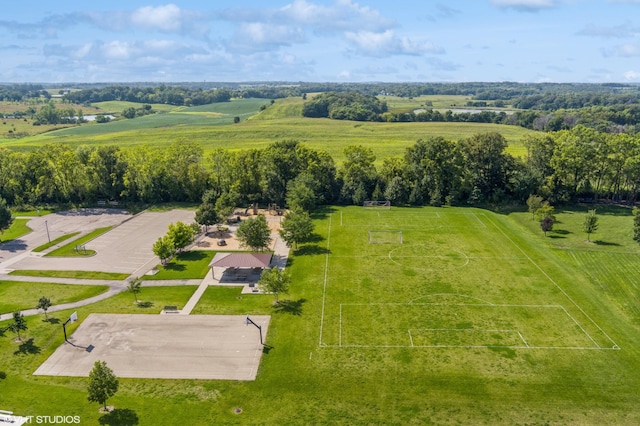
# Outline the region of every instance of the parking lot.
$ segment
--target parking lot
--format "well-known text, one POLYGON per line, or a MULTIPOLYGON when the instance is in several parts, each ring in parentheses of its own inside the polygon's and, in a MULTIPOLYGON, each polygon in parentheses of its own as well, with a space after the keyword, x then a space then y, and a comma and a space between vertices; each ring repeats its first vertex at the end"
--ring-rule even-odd
POLYGON ((34 232, 3 246, 0 252, 0 271, 4 272, 19 269, 54 270, 74 270, 124 273, 140 275, 153 267, 159 261, 152 251, 152 245, 158 238, 166 233, 169 224, 179 221, 191 224, 194 220, 194 210, 174 210, 166 212, 144 212, 134 217, 125 212, 106 209, 92 209, 90 210, 57 213, 33 219, 27 224, 34 232), (85 233, 106 226, 116 227, 86 244, 86 250, 95 250, 97 254, 90 257, 45 257, 40 253, 29 252, 34 248, 58 237, 73 232, 85 233), (47 238, 47 227, 49 234, 47 238))

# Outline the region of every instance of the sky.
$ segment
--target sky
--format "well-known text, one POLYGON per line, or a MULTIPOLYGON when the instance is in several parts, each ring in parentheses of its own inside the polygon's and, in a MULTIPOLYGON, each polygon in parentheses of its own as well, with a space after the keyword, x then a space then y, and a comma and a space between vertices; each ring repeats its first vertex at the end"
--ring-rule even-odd
POLYGON ((257 81, 318 82, 539 82, 640 83, 640 0, 253 0, 162 1, 116 0, 101 2, 32 0, 13 2, 0 13, 0 83, 32 82, 47 83, 82 82, 253 82, 257 81))

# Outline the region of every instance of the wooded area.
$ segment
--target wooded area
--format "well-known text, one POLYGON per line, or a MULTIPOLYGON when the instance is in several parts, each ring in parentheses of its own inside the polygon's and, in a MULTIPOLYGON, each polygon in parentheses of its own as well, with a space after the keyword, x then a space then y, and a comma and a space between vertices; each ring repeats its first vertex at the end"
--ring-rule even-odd
POLYGON ((0 196, 13 206, 53 203, 91 203, 97 200, 118 200, 136 202, 168 202, 179 201, 200 202, 205 191, 210 190, 216 199, 222 198, 227 205, 244 206, 255 202, 310 206, 333 203, 360 204, 365 200, 390 200, 395 204, 423 205, 497 203, 509 201, 524 202, 530 194, 537 194, 552 202, 604 198, 632 203, 636 200, 640 181, 640 137, 624 134, 607 134, 577 125, 574 129, 531 136, 526 139, 527 155, 522 160, 505 153, 507 142, 500 133, 480 133, 459 142, 436 137, 418 141, 400 157, 386 158, 376 168, 376 157, 370 148, 352 145, 345 149, 345 161, 338 167, 333 158, 323 151, 311 149, 296 141, 278 141, 265 148, 231 151, 219 149, 205 157, 201 146, 187 141, 177 141, 164 151, 147 147, 83 146, 75 150, 63 144, 49 144, 31 152, 18 152, 0 148, 0 196))

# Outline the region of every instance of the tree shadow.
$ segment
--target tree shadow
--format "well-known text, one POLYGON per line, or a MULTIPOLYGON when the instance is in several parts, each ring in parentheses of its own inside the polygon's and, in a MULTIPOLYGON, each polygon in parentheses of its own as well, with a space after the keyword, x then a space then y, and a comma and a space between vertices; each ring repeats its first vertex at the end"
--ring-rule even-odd
POLYGON ((302 306, 307 300, 303 298, 296 300, 280 300, 274 307, 275 313, 285 313, 298 316, 302 314, 302 306))
POLYGON ((547 235, 548 238, 555 239, 565 239, 566 237, 562 235, 558 235, 551 234, 547 235))
POLYGON ((0 249, 13 253, 22 251, 27 250, 28 246, 23 240, 17 239, 5 241, 0 240, 0 249))
POLYGON ((5 372, 4 371, 0 371, 0 380, 2 380, 6 379, 7 376, 5 372))
POLYGON ((164 269, 167 271, 185 271, 186 269, 186 265, 182 264, 170 263, 166 265, 165 264, 164 269))
POLYGON ((99 418, 99 424, 103 425, 118 426, 131 426, 139 424, 139 419, 136 412, 130 409, 115 409, 109 413, 104 415, 99 418))
POLYGON ((325 247, 323 247, 316 245, 306 245, 300 247, 294 251, 294 254, 298 256, 308 255, 312 255, 331 254, 331 251, 325 247))
POLYGON ((592 242, 597 245, 602 246, 620 246, 620 244, 612 242, 608 242, 600 240, 593 240, 592 242))
POLYGON ((47 322, 51 324, 59 324, 61 322, 60 319, 52 317, 46 318, 48 319, 43 320, 43 322, 47 322))
POLYGON ((557 229, 559 230, 553 230, 552 232, 555 234, 564 235, 568 235, 573 233, 567 230, 561 229, 557 229))
POLYGON ((318 243, 326 240, 325 239, 325 238, 320 235, 321 234, 314 233, 309 236, 309 238, 305 241, 312 243, 318 243))
POLYGON ((154 306, 154 303, 150 301, 140 301, 137 305, 138 307, 143 308, 149 308, 154 306))
POLYGON ((37 354, 41 352, 40 348, 34 344, 34 340, 35 339, 31 338, 29 340, 22 342, 18 348, 19 349, 14 352, 14 355, 18 355, 37 354))

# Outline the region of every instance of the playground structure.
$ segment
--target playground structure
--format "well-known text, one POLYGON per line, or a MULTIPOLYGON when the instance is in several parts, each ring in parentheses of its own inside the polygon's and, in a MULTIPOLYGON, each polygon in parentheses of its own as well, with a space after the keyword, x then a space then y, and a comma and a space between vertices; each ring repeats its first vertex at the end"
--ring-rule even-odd
POLYGON ((270 203, 268 206, 268 212, 272 215, 276 215, 281 216, 283 212, 283 211, 280 207, 280 206, 274 203, 270 203))

